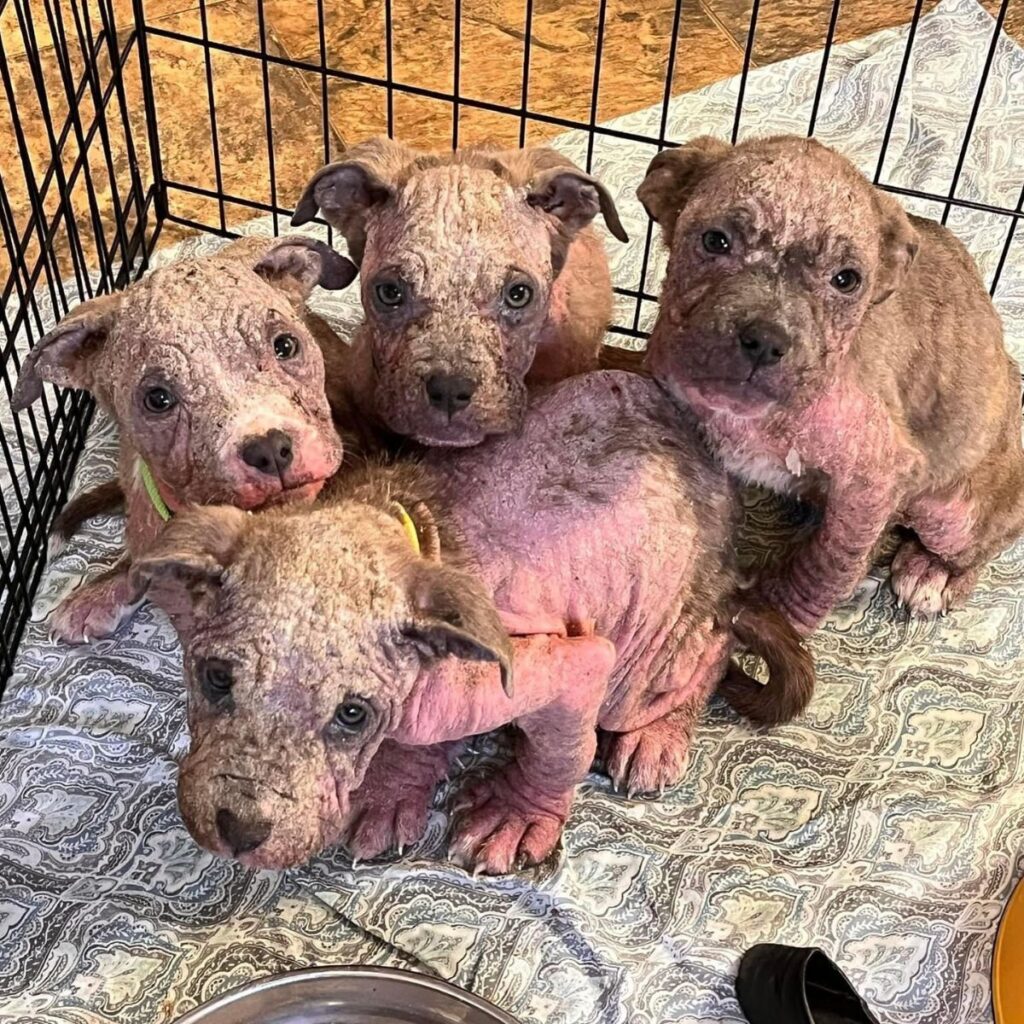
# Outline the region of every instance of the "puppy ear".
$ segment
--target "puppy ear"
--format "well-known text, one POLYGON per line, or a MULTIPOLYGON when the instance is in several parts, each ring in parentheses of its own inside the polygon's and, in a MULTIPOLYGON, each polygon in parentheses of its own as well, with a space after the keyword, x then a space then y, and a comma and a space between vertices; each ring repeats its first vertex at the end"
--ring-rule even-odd
POLYGON ((325 219, 345 236, 350 257, 357 265, 361 263, 366 242, 365 223, 367 212, 373 207, 384 203, 395 194, 394 184, 406 168, 418 158, 416 151, 384 137, 371 140, 348 151, 342 161, 323 166, 308 183, 297 205, 291 222, 294 227, 311 221, 321 210, 325 219))
POLYGON ((637 196, 651 218, 660 225, 666 243, 671 239, 678 214, 685 205, 697 184, 719 160, 732 151, 727 143, 711 136, 701 136, 680 147, 660 152, 649 164, 645 178, 637 190, 637 196))
POLYGON ((569 164, 569 167, 556 167, 542 170, 534 176, 529 186, 527 201, 531 206, 541 209, 560 220, 565 231, 573 235, 591 222, 600 211, 610 232, 620 241, 628 242, 628 236, 621 223, 615 203, 608 189, 593 177, 569 164))
POLYGON ((145 557, 133 562, 130 577, 137 598, 145 596, 165 610, 179 630, 186 628, 198 617, 210 613, 221 588, 225 571, 232 561, 250 521, 246 512, 231 506, 205 506, 184 509, 168 522, 145 557))
POLYGON ((402 633, 430 658, 440 658, 449 655, 466 660, 495 662, 499 665, 502 685, 508 695, 512 695, 512 645, 492 599, 478 581, 468 574, 431 562, 420 561, 414 566, 409 586, 409 595, 414 617, 402 633))
POLYGON ((11 401, 12 410, 21 411, 41 397, 44 380, 61 386, 91 390, 94 384, 93 371, 94 360, 108 337, 123 299, 123 293, 119 292, 82 302, 51 331, 38 342, 26 357, 11 401))
POLYGON ((878 304, 885 301, 899 288, 917 256, 920 244, 920 238, 904 209, 894 198, 876 189, 875 200, 879 216, 879 259, 878 270, 872 293, 872 304, 878 304))
POLYGON ((286 238, 264 253, 253 268, 257 274, 298 300, 304 302, 316 286, 329 290, 343 289, 353 282, 359 271, 353 262, 319 240, 300 236, 286 238))

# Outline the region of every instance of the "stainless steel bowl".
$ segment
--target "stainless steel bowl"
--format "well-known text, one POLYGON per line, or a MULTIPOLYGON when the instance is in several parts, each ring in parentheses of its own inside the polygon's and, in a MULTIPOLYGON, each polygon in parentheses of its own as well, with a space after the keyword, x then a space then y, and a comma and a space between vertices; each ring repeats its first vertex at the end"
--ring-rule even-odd
POLYGON ((175 1024, 518 1024, 514 1019, 488 1002, 443 981, 396 969, 340 966, 301 970, 258 980, 211 1001, 180 1018, 175 1024))

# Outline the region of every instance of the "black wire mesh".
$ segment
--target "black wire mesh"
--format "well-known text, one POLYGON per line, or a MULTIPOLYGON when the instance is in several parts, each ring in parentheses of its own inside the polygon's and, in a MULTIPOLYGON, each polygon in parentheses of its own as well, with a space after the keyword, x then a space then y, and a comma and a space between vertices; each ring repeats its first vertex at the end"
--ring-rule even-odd
MULTIPOLYGON (((330 115, 335 89, 360 87, 380 95, 383 127, 394 136, 400 103, 415 99, 448 105, 452 146, 464 141, 463 122, 470 117, 499 114, 517 124, 519 145, 526 143, 535 127, 585 133, 588 171, 600 140, 619 139, 648 146, 651 154, 684 140, 668 137, 669 110, 681 64, 699 59, 681 30, 693 0, 675 0, 666 37, 658 130, 646 135, 601 122, 602 67, 610 52, 606 34, 612 0, 595 0, 592 85, 586 117, 573 117, 539 108, 530 89, 536 59, 535 0, 524 0, 522 32, 508 35, 508 66, 522 66, 518 103, 500 103, 474 95, 466 85, 463 0, 451 0, 451 40, 454 62, 447 90, 396 76, 394 0, 383 0, 381 75, 353 70, 331 55, 325 27, 331 10, 329 0, 309 0, 293 6, 317 23, 317 52, 298 59, 272 45, 265 8, 271 0, 255 0, 256 33, 248 42, 221 38, 210 26, 214 5, 201 0, 192 24, 148 17, 145 0, 131 0, 131 23, 124 29, 124 0, 0 0, 0 21, 15 25, 22 77, 16 80, 0 35, 0 75, 15 148, 1 156, 0 220, 6 251, 0 312, 4 334, 0 373, 9 400, 25 353, 51 323, 81 299, 120 287, 144 272, 161 230, 171 225, 229 235, 240 217, 271 214, 276 232, 299 191, 283 187, 281 135, 286 128, 274 105, 275 76, 286 70, 304 76, 312 104, 320 103, 315 136, 303 140, 313 168, 335 156, 341 144, 330 115), (162 133, 180 114, 155 88, 149 51, 157 43, 178 46, 182 61, 202 69, 212 174, 209 181, 180 162, 166 169, 161 152, 162 133), (260 83, 263 109, 251 111, 251 135, 263 118, 267 185, 262 195, 245 195, 227 186, 224 161, 236 158, 237 138, 225 146, 222 121, 226 99, 218 94, 218 62, 243 61, 260 83), (45 146, 24 127, 44 125, 45 146)), ((65 496, 93 409, 85 394, 48 390, 42 402, 18 418, 5 409, 0 431, 0 681, 7 677, 43 564, 48 529, 65 496)), ((970 143, 1010 0, 1002 0, 949 189, 931 194, 885 181, 886 160, 925 0, 915 0, 901 65, 881 138, 875 181, 898 195, 941 202, 944 223, 954 208, 984 211, 1004 220, 1005 238, 989 285, 994 293, 1010 254, 1024 205, 1024 188, 1014 208, 958 195, 970 143)), ((626 300, 613 331, 641 339, 643 304, 657 300, 649 277, 654 234, 648 226, 636 280, 618 282, 617 293, 626 300)), ((731 134, 734 142, 743 130, 744 102, 766 4, 751 0, 731 134)), ((807 133, 815 134, 841 12, 841 0, 832 0, 807 133)))

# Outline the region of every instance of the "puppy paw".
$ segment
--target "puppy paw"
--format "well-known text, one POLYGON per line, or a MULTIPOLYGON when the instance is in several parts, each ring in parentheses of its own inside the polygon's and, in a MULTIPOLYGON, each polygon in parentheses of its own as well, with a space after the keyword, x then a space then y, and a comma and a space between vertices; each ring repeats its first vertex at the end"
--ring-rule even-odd
POLYGON ((472 785, 462 794, 457 809, 461 812, 454 830, 448 858, 475 874, 499 875, 542 863, 556 850, 574 797, 572 792, 554 795, 542 792, 525 781, 513 764, 494 776, 472 785))
POLYGON ((437 783, 446 775, 449 751, 446 746, 424 747, 404 747, 391 741, 385 741, 374 757, 362 784, 352 795, 345 845, 354 861, 374 859, 394 850, 401 856, 407 847, 419 841, 425 833, 437 783))
POLYGON ((63 600, 54 611, 51 618, 51 631, 56 638, 64 642, 78 644, 110 636, 128 619, 141 602, 133 599, 133 595, 126 572, 116 571, 85 583, 63 600))
POLYGON ((419 841, 425 833, 433 800, 433 788, 408 787, 400 794, 376 791, 364 794, 362 786, 353 797, 351 824, 347 832, 344 844, 355 863, 383 856, 393 850, 400 856, 410 847, 419 841))
POLYGON ((670 715, 641 728, 628 732, 603 734, 601 740, 602 753, 606 768, 617 790, 623 789, 630 798, 643 794, 662 794, 665 788, 675 785, 683 778, 689 760, 690 744, 689 732, 676 723, 670 715))
POLYGON ((900 546, 893 560, 891 570, 891 584, 899 605, 906 605, 912 614, 930 617, 961 607, 965 604, 977 581, 980 570, 974 569, 958 572, 952 570, 940 559, 926 549, 916 540, 907 540, 900 546))

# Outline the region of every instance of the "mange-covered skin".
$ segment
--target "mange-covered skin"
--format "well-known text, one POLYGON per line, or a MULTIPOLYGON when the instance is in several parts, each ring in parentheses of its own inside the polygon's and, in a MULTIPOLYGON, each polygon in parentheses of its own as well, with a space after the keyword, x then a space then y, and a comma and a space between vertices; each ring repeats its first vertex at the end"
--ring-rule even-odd
MULTIPOLYGON (((126 547, 133 558, 148 548, 163 524, 142 482, 142 464, 148 465, 162 500, 173 511, 187 504, 229 503, 245 510, 284 502, 312 500, 341 463, 342 447, 325 394, 324 362, 305 300, 314 286, 344 287, 356 276, 353 264, 323 244, 303 237, 276 241, 248 240, 231 245, 212 256, 181 261, 154 272, 122 292, 82 303, 36 346, 25 362, 14 399, 15 408, 24 408, 40 396, 43 381, 87 389, 116 420, 120 434, 120 482, 128 512, 126 547)), ((114 572, 76 591, 55 614, 54 631, 69 642, 110 634, 134 604, 125 559, 114 572)))
POLYGON ((870 185, 846 159, 810 139, 782 137, 744 142, 733 149, 708 137, 656 156, 638 193, 672 250, 658 318, 648 349, 647 367, 662 384, 696 413, 714 450, 739 478, 815 500, 825 508, 821 526, 790 560, 762 582, 762 592, 804 632, 812 631, 864 576, 878 540, 892 524, 913 529, 893 561, 892 582, 897 598, 918 613, 935 614, 964 603, 985 563, 1014 541, 1024 529, 1024 456, 1021 445, 1020 372, 1005 350, 1000 322, 969 254, 950 232, 932 221, 907 216, 893 198, 870 185))
MULTIPOLYGON (((494 873, 546 858, 559 839, 578 782, 591 765, 597 726, 608 731, 607 756, 618 781, 635 790, 651 790, 680 778, 696 716, 727 668, 736 617, 730 537, 737 503, 727 480, 703 449, 692 425, 648 378, 596 372, 564 382, 533 400, 521 434, 493 439, 481 447, 337 478, 325 503, 314 510, 282 509, 251 517, 232 509, 196 509, 170 524, 153 553, 135 567, 136 579, 170 614, 183 640, 192 745, 180 772, 179 800, 189 829, 202 845, 257 867, 285 867, 346 836, 355 856, 366 857, 417 838, 447 758, 434 747, 515 721, 520 740, 514 761, 465 795, 469 804, 456 830, 452 852, 463 863, 494 873), (415 522, 419 551, 411 543, 402 509, 415 522), (365 792, 357 790, 384 740, 365 792), (422 749, 404 758, 395 743, 422 749)), ((788 657, 800 681, 797 711, 808 699, 813 678, 808 657, 787 626, 778 634, 782 659, 765 654, 773 671, 788 657)))
POLYGON ((318 170, 298 204, 293 224, 304 224, 318 212, 345 235, 350 255, 360 266, 365 322, 354 343, 374 373, 366 413, 378 415, 391 430, 433 446, 469 446, 517 427, 526 408, 526 385, 554 381, 597 367, 597 355, 611 314, 612 290, 604 247, 589 223, 600 212, 616 238, 626 239, 610 195, 599 183, 552 150, 541 148, 519 151, 471 150, 441 155, 420 152, 387 139, 374 139, 347 152, 343 161, 318 170))

